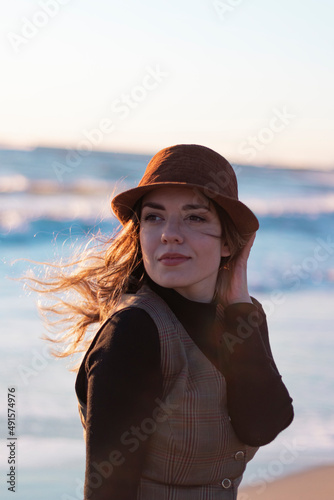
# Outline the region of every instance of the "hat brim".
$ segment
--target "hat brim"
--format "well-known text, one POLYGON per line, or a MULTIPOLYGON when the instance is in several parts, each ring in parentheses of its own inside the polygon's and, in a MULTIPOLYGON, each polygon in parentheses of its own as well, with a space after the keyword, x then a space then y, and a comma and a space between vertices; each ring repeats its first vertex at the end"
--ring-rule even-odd
POLYGON ((139 186, 123 192, 117 195, 112 199, 111 204, 112 209, 115 215, 123 225, 128 221, 133 214, 133 207, 140 198, 151 191, 161 187, 176 186, 191 188, 199 191, 208 198, 214 201, 227 212, 235 225, 237 230, 241 236, 245 237, 250 236, 259 229, 259 222, 256 216, 247 206, 237 199, 222 195, 206 187, 200 185, 180 182, 161 182, 159 183, 153 183, 149 185, 139 186))

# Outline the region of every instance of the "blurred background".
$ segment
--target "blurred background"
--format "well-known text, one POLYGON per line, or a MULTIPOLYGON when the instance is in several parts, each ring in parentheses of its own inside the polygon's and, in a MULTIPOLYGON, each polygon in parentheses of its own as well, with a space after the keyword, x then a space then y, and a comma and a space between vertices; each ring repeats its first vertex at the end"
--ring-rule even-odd
POLYGON ((36 309, 36 297, 15 280, 35 265, 18 259, 53 261, 70 254, 75 247, 99 230, 109 235, 117 225, 110 211, 111 194, 137 184, 151 156, 164 147, 179 143, 197 143, 211 147, 229 159, 238 177, 240 198, 259 216, 260 227, 250 260, 249 278, 250 292, 260 300, 266 310, 275 360, 294 400, 296 415, 294 423, 273 442, 260 450, 245 472, 244 485, 274 480, 295 471, 332 462, 334 449, 333 299, 334 267, 334 165, 333 116, 334 60, 333 3, 329 1, 275 2, 236 0, 111 2, 79 0, 18 0, 14 3, 4 2, 1 24, 0 165, 0 248, 1 298, 0 409, 0 498, 11 498, 6 476, 8 472, 7 388, 16 387, 17 462, 16 499, 82 499, 85 451, 74 391, 75 374, 68 372, 68 362, 51 359, 46 343, 40 339, 45 331, 36 309))

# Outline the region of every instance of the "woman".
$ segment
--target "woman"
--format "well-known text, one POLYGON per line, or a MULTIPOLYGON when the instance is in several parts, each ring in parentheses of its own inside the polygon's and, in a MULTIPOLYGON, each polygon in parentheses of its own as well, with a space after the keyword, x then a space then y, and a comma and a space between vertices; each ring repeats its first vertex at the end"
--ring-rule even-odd
POLYGON ((55 290, 74 289, 85 299, 74 304, 62 302, 77 321, 64 338, 69 343, 65 355, 87 348, 83 337, 88 325, 99 322, 100 328, 86 351, 77 376, 76 389, 86 442, 85 500, 215 500, 235 499, 246 464, 254 455, 259 447, 272 441, 293 419, 292 401, 275 365, 270 349, 265 314, 259 302, 249 296, 247 284, 247 260, 259 225, 256 217, 238 198, 236 177, 230 164, 216 152, 199 145, 177 145, 161 151, 152 158, 139 185, 116 196, 112 201, 112 207, 123 228, 98 257, 90 254, 76 270, 49 283, 55 290))

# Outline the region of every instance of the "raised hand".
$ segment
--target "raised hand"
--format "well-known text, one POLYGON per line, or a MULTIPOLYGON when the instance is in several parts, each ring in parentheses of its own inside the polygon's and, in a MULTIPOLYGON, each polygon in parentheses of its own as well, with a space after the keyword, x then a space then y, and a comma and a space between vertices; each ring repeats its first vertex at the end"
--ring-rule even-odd
POLYGON ((223 269, 222 271, 224 275, 220 281, 221 282, 220 289, 220 294, 221 300, 224 306, 240 302, 252 302, 248 292, 247 275, 247 265, 250 251, 256 236, 255 232, 251 237, 236 259, 230 264, 230 270, 223 269))

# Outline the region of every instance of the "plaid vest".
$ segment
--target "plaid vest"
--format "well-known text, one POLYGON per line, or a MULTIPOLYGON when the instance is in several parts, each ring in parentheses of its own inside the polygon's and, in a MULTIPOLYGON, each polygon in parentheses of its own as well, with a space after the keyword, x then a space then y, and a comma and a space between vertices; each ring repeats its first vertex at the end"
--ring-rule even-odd
POLYGON ((132 306, 138 307, 146 311, 154 321, 159 333, 161 352, 161 366, 163 378, 163 400, 156 399, 157 404, 151 416, 142 422, 141 431, 149 436, 148 450, 137 495, 137 500, 236 500, 238 488, 247 462, 252 459, 258 449, 242 443, 235 434, 228 415, 226 400, 226 386, 224 377, 193 341, 174 314, 163 300, 147 286, 143 286, 135 295, 124 295, 116 311, 132 306))

